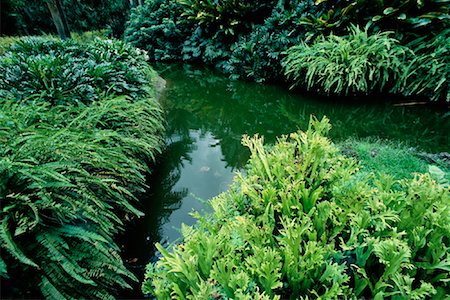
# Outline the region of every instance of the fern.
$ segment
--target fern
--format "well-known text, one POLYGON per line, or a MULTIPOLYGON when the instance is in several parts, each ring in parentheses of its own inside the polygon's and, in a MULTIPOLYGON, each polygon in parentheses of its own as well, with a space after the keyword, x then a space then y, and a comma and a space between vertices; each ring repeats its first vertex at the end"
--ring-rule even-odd
POLYGON ((30 284, 39 287, 45 298, 70 299, 90 298, 111 299, 118 289, 130 288, 129 281, 136 281, 136 277, 126 269, 119 255, 120 250, 113 238, 123 227, 125 216, 138 217, 142 215, 135 207, 136 196, 145 186, 145 175, 149 170, 148 164, 160 150, 161 134, 164 129, 159 104, 152 96, 156 93, 150 85, 154 74, 145 62, 142 52, 121 42, 97 41, 88 45, 80 45, 72 41, 63 42, 43 39, 23 39, 10 47, 5 57, 0 58, 0 69, 5 70, 0 77, 0 94, 10 96, 9 100, 0 98, 0 176, 1 226, 0 237, 2 244, 1 274, 5 277, 25 269, 32 275, 30 284))

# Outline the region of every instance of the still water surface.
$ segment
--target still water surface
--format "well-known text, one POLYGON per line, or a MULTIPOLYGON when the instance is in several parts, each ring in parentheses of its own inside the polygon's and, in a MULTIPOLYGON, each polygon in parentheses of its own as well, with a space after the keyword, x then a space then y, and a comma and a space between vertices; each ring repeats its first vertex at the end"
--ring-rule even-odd
MULTIPOLYGON (((155 259, 155 243, 169 244, 177 241, 180 237, 179 229, 182 223, 192 225, 196 221, 189 215, 193 211, 208 211, 207 200, 227 190, 235 172, 243 168, 250 154, 240 143, 242 135, 259 133, 265 137, 266 143, 273 143, 278 136, 306 128, 311 114, 321 117, 325 115, 329 117, 333 126, 330 136, 335 142, 351 137, 374 137, 399 141, 429 152, 449 151, 449 115, 430 108, 395 106, 388 104, 366 104, 301 95, 284 87, 232 81, 225 76, 212 70, 186 66, 162 66, 158 70, 167 83, 161 99, 166 112, 167 122, 166 147, 148 180, 149 190, 141 199, 141 209, 146 215, 129 226, 123 239, 125 258, 141 280, 144 267, 149 260, 155 259)), ((139 285, 133 293, 122 297, 139 296, 139 285)))

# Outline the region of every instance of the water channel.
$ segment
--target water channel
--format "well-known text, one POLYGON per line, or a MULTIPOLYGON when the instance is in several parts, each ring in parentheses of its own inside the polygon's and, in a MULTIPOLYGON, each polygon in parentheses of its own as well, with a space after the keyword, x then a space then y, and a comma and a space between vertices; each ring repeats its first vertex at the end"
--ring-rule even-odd
MULTIPOLYGON (((367 104, 313 96, 305 96, 280 86, 231 81, 224 75, 208 69, 186 65, 182 66, 165 65, 157 69, 167 83, 161 99, 167 117, 166 146, 148 180, 149 190, 141 198, 140 209, 145 213, 145 217, 133 221, 122 238, 124 258, 142 282, 143 269, 148 262, 155 259, 155 242, 166 245, 176 242, 180 237, 179 229, 182 223, 192 225, 196 221, 189 215, 193 210, 208 212, 206 201, 226 190, 232 181, 234 174, 245 166, 249 153, 240 143, 242 135, 259 133, 265 137, 266 143, 275 143, 277 136, 306 128, 311 114, 329 117, 333 126, 330 136, 335 141, 356 137, 360 138, 373 137, 398 141, 428 152, 449 151, 449 112, 425 107, 396 106, 381 99, 378 103, 367 104)), ((137 284, 133 292, 120 295, 120 298, 143 297, 137 284)))

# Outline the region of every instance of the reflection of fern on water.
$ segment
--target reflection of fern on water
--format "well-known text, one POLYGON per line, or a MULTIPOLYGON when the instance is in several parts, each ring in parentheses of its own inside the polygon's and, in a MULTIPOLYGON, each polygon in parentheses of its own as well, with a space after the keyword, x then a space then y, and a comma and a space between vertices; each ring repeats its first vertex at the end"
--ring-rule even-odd
MULTIPOLYGON (((181 174, 181 170, 184 162, 192 160, 189 155, 193 150, 193 139, 188 136, 180 135, 174 135, 173 137, 166 140, 166 145, 162 153, 156 160, 158 163, 154 166, 153 171, 147 178, 147 184, 149 188, 140 196, 141 210, 145 213, 144 217, 133 221, 127 228, 126 232, 134 232, 134 235, 124 234, 120 239, 123 246, 122 256, 138 278, 142 277, 146 263, 153 257, 156 250, 154 246, 155 242, 162 242, 162 227, 168 220, 172 212, 180 208, 182 199, 188 195, 188 190, 184 188, 180 189, 175 189, 175 185, 179 181, 181 174)), ((137 285, 135 291, 139 290, 137 285)), ((130 296, 122 294, 121 296, 130 296)))

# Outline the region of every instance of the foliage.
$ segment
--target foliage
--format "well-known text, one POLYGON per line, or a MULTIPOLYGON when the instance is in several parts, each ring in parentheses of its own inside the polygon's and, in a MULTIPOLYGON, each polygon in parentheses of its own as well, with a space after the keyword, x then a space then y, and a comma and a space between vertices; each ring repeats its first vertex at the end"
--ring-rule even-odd
MULTIPOLYGON (((103 29, 107 29, 111 35, 118 37, 122 35, 124 26, 129 13, 129 1, 125 0, 115 0, 111 1, 101 0, 89 0, 85 1, 71 0, 61 0, 62 5, 70 30, 79 32, 103 29)), ((50 16, 50 13, 45 0, 29 1, 17 0, 6 0, 9 4, 8 11, 2 12, 14 21, 8 25, 16 28, 16 32, 6 32, 10 34, 32 35, 44 33, 56 33, 55 27, 50 16)))
POLYGON ((147 0, 145 4, 136 8, 132 9, 130 19, 125 30, 125 40, 135 46, 147 50, 151 59, 158 61, 175 60, 181 58, 181 47, 184 41, 190 34, 191 25, 184 20, 181 16, 182 10, 181 6, 174 0, 165 1, 163 0, 147 0))
POLYGON ((10 98, 19 101, 36 98, 43 99, 54 104, 74 103, 87 103, 109 95, 128 95, 135 99, 148 93, 149 80, 155 76, 152 70, 145 62, 145 53, 122 42, 115 40, 99 40, 80 46, 76 41, 60 41, 50 38, 25 38, 12 45, 0 59, 0 97, 10 98))
POLYGON ((353 25, 350 35, 342 37, 331 34, 327 37, 321 36, 311 46, 304 43, 290 48, 284 61, 285 73, 290 79, 294 81, 294 85, 304 85, 309 89, 330 94, 338 94, 349 95, 362 93, 366 94, 383 91, 389 88, 389 84, 397 81, 403 70, 403 61, 409 49, 399 45, 397 41, 389 36, 389 32, 378 33, 369 35, 367 26, 364 31, 353 25))
POLYGON ((427 37, 418 38, 406 45, 411 48, 414 52, 408 52, 408 56, 406 69, 402 73, 400 79, 393 90, 406 96, 418 95, 435 101, 440 100, 450 102, 450 30, 447 29, 436 36, 431 38, 427 37))
POLYGON ((266 1, 260 0, 205 0, 177 0, 183 8, 183 16, 197 25, 210 36, 217 35, 218 30, 227 36, 234 36, 240 33, 244 33, 249 31, 252 24, 257 24, 262 22, 270 13, 275 3, 275 0, 266 1))
POLYGON ((303 27, 298 25, 298 20, 308 12, 314 11, 314 5, 313 1, 297 1, 279 2, 274 8, 270 16, 266 18, 263 24, 259 25, 255 25, 250 33, 246 35, 241 35, 239 39, 235 44, 231 46, 231 56, 227 63, 227 70, 234 79, 240 78, 245 79, 250 79, 261 82, 279 79, 282 73, 282 68, 280 64, 284 51, 300 42, 304 38, 306 32, 303 27))
POLYGON ((404 0, 370 3, 365 0, 313 1, 260 1, 210 0, 206 1, 194 0, 148 0, 145 5, 134 10, 126 32, 126 39, 137 46, 148 50, 152 60, 161 61, 178 60, 212 65, 230 75, 231 79, 247 79, 259 82, 284 80, 283 69, 298 86, 304 83, 307 88, 325 94, 354 95, 384 93, 392 93, 409 97, 414 96, 434 100, 448 99, 448 31, 449 19, 447 0, 412 1, 404 0), (358 26, 365 26, 364 31, 358 26))
POLYGON ((328 120, 312 121, 307 131, 295 133, 283 138, 270 150, 265 149, 261 138, 244 138, 242 142, 250 148, 252 156, 245 176, 238 175, 230 191, 211 200, 212 214, 200 218, 196 227, 182 227, 184 241, 169 251, 158 245, 161 256, 157 262, 148 265, 143 290, 159 299, 179 298, 186 299, 233 298, 242 299, 375 298, 395 297, 416 299, 445 298, 449 290, 449 215, 449 190, 431 180, 428 175, 419 175, 414 179, 397 181, 386 175, 361 176, 354 161, 339 154, 338 149, 323 136, 330 128, 328 120))
MULTIPOLYGON (((106 96, 108 91, 98 92, 96 99, 86 99, 69 91, 64 98, 53 98, 46 93, 45 85, 27 86, 28 97, 22 97, 9 93, 11 99, 2 99, 0 103, 0 179, 1 223, 0 236, 2 251, 0 269, 3 277, 13 276, 19 273, 28 274, 27 281, 20 283, 39 287, 44 297, 51 299, 110 298, 119 289, 129 287, 128 283, 136 278, 125 267, 119 255, 120 250, 113 238, 123 227, 123 220, 142 215, 134 206, 135 195, 143 190, 145 183, 144 174, 149 171, 147 164, 160 149, 162 126, 161 112, 157 102, 151 95, 150 79, 146 79, 140 84, 131 82, 140 92, 140 96, 106 96)), ((142 66, 134 71, 142 79, 148 74, 143 61, 132 48, 119 42, 96 42, 90 46, 55 41, 25 40, 11 47, 15 55, 46 56, 38 53, 52 53, 52 58, 69 53, 80 64, 85 60, 101 66, 100 60, 117 62, 132 67, 138 63, 142 66), (99 54, 97 63, 93 58, 99 54)), ((53 88, 64 88, 64 82, 58 76, 72 70, 72 64, 54 64, 54 70, 58 70, 53 88)), ((21 82, 11 82, 11 86, 18 86, 21 82)), ((122 84, 126 84, 127 77, 122 77, 122 84)), ((92 82, 101 77, 92 76, 92 82)))
POLYGON ((316 0, 320 13, 312 14, 302 19, 302 24, 309 26, 315 30, 326 32, 332 31, 340 33, 348 27, 351 23, 361 25, 363 25, 370 21, 374 22, 375 26, 382 30, 394 30, 397 35, 396 37, 400 38, 405 34, 417 33, 421 35, 426 35, 432 32, 439 32, 448 27, 450 23, 449 8, 450 0, 431 0, 421 1, 399 0, 392 1, 346 0, 328 1, 330 0, 316 0))

